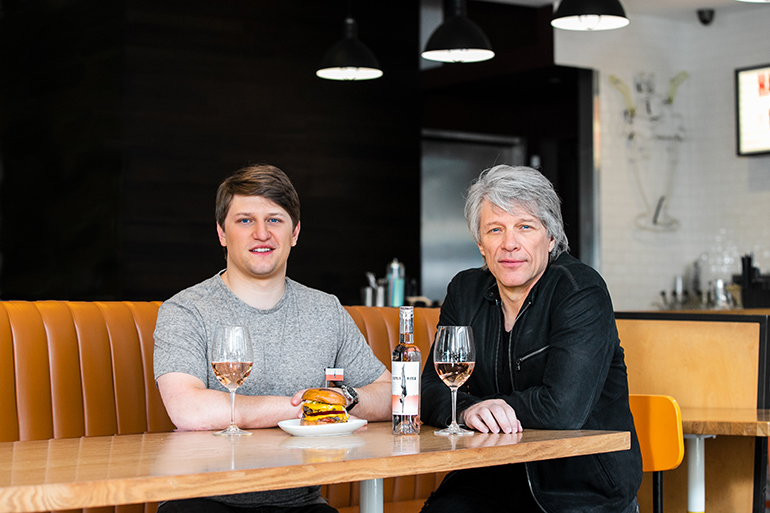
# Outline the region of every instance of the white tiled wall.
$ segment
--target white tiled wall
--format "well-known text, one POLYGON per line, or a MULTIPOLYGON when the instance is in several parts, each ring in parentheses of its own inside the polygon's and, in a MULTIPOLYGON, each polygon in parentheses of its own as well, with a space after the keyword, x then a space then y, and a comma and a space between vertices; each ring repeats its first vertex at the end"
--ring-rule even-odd
MULTIPOLYGON (((650 309, 659 302, 662 289, 671 292, 676 275, 685 275, 695 260, 701 262, 701 286, 719 278, 727 280, 741 272, 740 256, 752 252, 755 264, 763 274, 770 274, 770 157, 737 157, 735 145, 734 68, 770 63, 770 5, 740 4, 725 12, 717 11, 711 26, 701 26, 694 12, 691 21, 677 21, 647 16, 632 17, 629 27, 612 31, 588 33, 556 30, 555 39, 556 63, 598 70, 601 150, 598 173, 599 193, 599 269, 609 285, 616 310, 650 309), (644 135, 645 126, 638 115, 632 128, 624 119, 625 100, 608 79, 614 74, 632 89, 634 76, 640 72, 655 74, 656 95, 666 96, 670 79, 683 70, 690 75, 679 87, 671 108, 682 116, 684 130, 667 204, 667 214, 678 221, 680 227, 672 231, 652 231, 638 228, 634 218, 645 209, 630 158, 634 153, 627 140, 630 129, 644 135)), ((664 143, 650 143, 650 154, 637 169, 647 191, 654 186, 662 192, 668 175, 664 143)), ((655 114, 665 107, 653 101, 655 114)), ((652 204, 660 194, 649 194, 652 204)))

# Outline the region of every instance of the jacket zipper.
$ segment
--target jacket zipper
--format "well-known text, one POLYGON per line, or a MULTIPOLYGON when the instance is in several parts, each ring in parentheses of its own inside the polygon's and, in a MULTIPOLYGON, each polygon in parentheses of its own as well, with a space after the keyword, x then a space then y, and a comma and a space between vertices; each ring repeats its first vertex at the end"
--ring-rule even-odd
MULTIPOLYGON (((494 339, 495 340, 494 365, 494 378, 495 392, 500 393, 499 385, 498 364, 498 358, 500 346, 501 330, 501 321, 496 322, 497 330, 496 335, 494 339)), ((503 314, 501 309, 502 304, 501 300, 497 299, 495 301, 498 307, 498 314, 503 314)))
MULTIPOLYGON (((537 496, 534 492, 530 475, 529 463, 524 463, 525 471, 527 482, 530 492, 536 503, 543 511, 547 511, 541 504, 537 496)), ((534 353, 532 353, 516 360, 516 370, 520 372, 520 365, 522 361, 546 349, 547 346, 534 353)), ((527 302, 520 310, 514 322, 514 326, 523 312, 530 306, 531 302, 527 302)), ((512 338, 509 341, 509 367, 512 367, 511 362, 513 345, 512 338)), ((513 372, 511 372, 511 378, 513 390, 516 390, 514 376, 513 372)), ((510 337, 512 337, 513 331, 513 327, 510 333, 510 337)))
MULTIPOLYGON (((497 322, 497 334, 495 338, 496 342, 495 353, 495 363, 494 367, 495 371, 495 388, 497 393, 501 393, 498 386, 499 380, 497 360, 499 352, 501 324, 501 322, 497 322)), ((512 355, 511 351, 513 346, 512 341, 513 328, 524 311, 530 306, 531 302, 528 302, 522 306, 517 315, 510 332, 509 333, 509 349, 508 360, 509 368, 512 369, 513 367, 511 359, 512 355)), ((511 381, 512 389, 515 390, 515 386, 513 372, 511 372, 511 381)), ((502 302, 499 298, 495 300, 498 307, 502 308, 502 302)), ((502 316, 502 310, 500 309, 498 311, 502 316)), ((517 359, 517 371, 518 369, 519 362, 517 359)))
MULTIPOLYGON (((515 325, 518 320, 521 316, 528 308, 532 304, 528 300, 520 309, 514 321, 513 325, 509 334, 509 368, 512 369, 514 368, 512 360, 513 356, 513 346, 512 337, 515 325)), ((512 371, 511 373, 511 379, 513 390, 516 390, 514 376, 512 371)), ((520 370, 521 359, 516 359, 516 371, 520 370)))
POLYGON ((523 356, 519 358, 517 358, 516 363, 516 371, 520 371, 521 369, 521 363, 543 352, 547 349, 548 349, 548 345, 543 347, 533 352, 523 356))

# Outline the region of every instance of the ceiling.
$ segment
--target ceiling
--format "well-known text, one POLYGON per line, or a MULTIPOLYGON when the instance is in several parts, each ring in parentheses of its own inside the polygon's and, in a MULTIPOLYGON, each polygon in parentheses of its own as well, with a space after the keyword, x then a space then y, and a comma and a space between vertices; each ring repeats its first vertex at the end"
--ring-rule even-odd
MULTIPOLYGON (((728 10, 732 11, 751 8, 765 8, 770 9, 770 5, 753 4, 740 2, 733 0, 620 0, 628 16, 632 18, 634 14, 657 16, 680 20, 697 19, 696 10, 701 9, 715 9, 715 16, 719 15, 720 10, 728 10)), ((552 4, 554 0, 487 0, 502 3, 506 3, 536 7, 540 7, 552 4)))

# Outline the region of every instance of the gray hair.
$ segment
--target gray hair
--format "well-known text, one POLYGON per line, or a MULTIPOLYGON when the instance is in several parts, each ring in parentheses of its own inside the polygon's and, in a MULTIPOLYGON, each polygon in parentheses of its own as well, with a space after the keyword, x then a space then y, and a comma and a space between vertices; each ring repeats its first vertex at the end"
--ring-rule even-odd
POLYGON ((473 240, 479 245, 481 239, 480 228, 480 218, 483 201, 487 200, 510 214, 523 210, 538 219, 544 226, 548 235, 556 241, 550 255, 550 261, 556 258, 562 253, 568 250, 568 241, 564 229, 561 211, 561 202, 550 181, 540 172, 530 167, 518 166, 498 165, 482 172, 468 190, 465 208, 465 215, 473 240))

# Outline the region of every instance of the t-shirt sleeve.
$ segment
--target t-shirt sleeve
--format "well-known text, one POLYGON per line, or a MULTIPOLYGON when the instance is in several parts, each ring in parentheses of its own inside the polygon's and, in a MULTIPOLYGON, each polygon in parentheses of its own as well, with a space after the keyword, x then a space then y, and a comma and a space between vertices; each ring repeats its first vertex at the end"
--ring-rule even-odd
POLYGON ((161 375, 173 372, 179 372, 189 374, 200 379, 203 383, 207 382, 208 369, 207 348, 207 333, 201 317, 194 309, 172 300, 163 303, 159 309, 154 336, 154 353, 153 357, 154 375, 156 381, 161 375))

